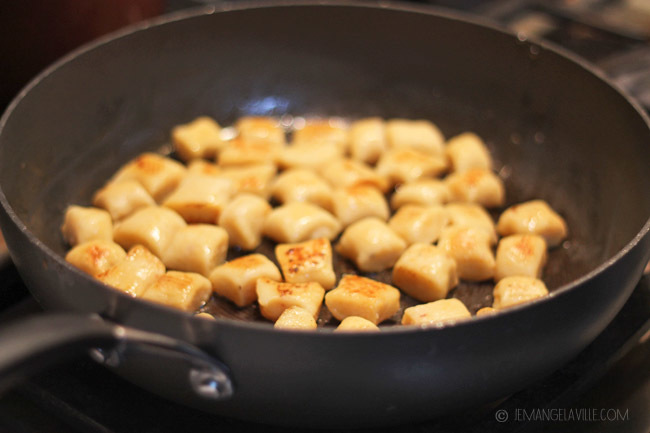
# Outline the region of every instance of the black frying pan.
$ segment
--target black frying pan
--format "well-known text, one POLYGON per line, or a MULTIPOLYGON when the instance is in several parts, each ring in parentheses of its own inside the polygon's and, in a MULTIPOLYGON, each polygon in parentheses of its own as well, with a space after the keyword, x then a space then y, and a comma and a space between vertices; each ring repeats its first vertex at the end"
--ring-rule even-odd
MULTIPOLYGON (((7 375, 32 366, 25 358, 49 361, 74 349, 98 346, 93 355, 136 384, 173 400, 220 414, 267 423, 320 426, 367 426, 418 420, 500 398, 555 370, 582 350, 611 320, 629 296, 650 256, 650 132, 646 115, 588 65, 563 52, 454 15, 413 7, 373 7, 330 2, 324 4, 236 6, 177 15, 118 34, 75 52, 40 75, 14 101, 0 123, 0 221, 15 263, 36 299, 48 309, 75 313, 40 319, 3 333, 0 366, 7 375), (545 199, 566 218, 572 234, 563 247, 554 250, 544 277, 553 293, 548 298, 498 314, 439 329, 388 327, 378 334, 333 334, 330 327, 314 332, 276 331, 270 324, 226 318, 209 321, 134 299, 103 285, 68 265, 62 258, 66 248, 58 231, 66 205, 88 203, 92 193, 122 164, 141 152, 161 148, 172 126, 206 113, 225 125, 245 114, 285 114, 427 118, 436 122, 447 136, 471 129, 486 139, 506 177, 508 204, 535 198, 545 199), (106 321, 83 314, 101 315, 106 321)), ((471 310, 491 303, 490 286, 461 286, 451 294, 468 302, 471 310)))

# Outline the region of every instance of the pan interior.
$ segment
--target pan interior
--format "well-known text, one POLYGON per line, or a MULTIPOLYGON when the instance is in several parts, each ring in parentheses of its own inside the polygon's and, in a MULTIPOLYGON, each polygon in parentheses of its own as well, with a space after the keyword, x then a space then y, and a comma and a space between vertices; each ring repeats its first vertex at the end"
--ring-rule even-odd
MULTIPOLYGON (((587 273, 616 254, 637 234, 650 216, 650 169, 650 136, 647 125, 625 98, 589 71, 550 50, 491 29, 433 15, 363 7, 317 6, 309 7, 283 7, 202 15, 131 33, 75 56, 43 77, 12 110, 0 135, 0 186, 13 210, 26 228, 56 254, 63 256, 66 249, 59 230, 67 204, 89 204, 92 195, 118 167, 139 153, 164 147, 172 126, 208 114, 224 126, 245 115, 280 115, 406 118, 433 120, 448 137, 470 129, 485 138, 506 184, 508 205, 535 198, 545 199, 566 218, 570 231, 569 240, 551 253, 544 277, 551 291, 587 273)), ((473 311, 491 303, 491 284, 461 284, 453 293, 473 311)), ((239 310, 223 301, 212 300, 207 309, 220 315, 247 320, 260 318, 256 309, 239 310)), ((335 265, 339 274, 355 270, 342 259, 335 265)), ((389 272, 373 276, 389 283, 389 272)), ((271 243, 261 246, 263 252, 272 253, 271 243)))

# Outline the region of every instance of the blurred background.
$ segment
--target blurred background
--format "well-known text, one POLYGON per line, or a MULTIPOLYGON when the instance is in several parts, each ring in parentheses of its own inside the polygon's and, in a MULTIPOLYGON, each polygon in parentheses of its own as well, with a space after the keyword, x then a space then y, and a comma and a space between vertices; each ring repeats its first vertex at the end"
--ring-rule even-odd
MULTIPOLYGON (((637 416, 628 423, 542 423, 496 424, 494 420, 495 407, 434 421, 426 425, 384 430, 391 433, 413 431, 472 432, 486 431, 527 432, 554 431, 577 432, 650 432, 650 315, 650 278, 645 277, 624 308, 607 330, 574 361, 548 378, 498 404, 507 411, 549 407, 626 409, 637 416)), ((216 429, 220 431, 285 431, 209 416, 160 400, 115 377, 93 362, 85 360, 37 376, 0 398, 0 432, 160 432, 216 429)), ((635 97, 646 109, 650 111, 650 0, 432 0, 411 2, 455 9, 474 14, 528 36, 543 38, 571 50, 598 66, 618 85, 635 97)), ((204 0, 0 0, 0 112, 4 109, 30 79, 61 56, 88 41, 144 19, 189 8, 223 2, 204 0)), ((0 324, 39 310, 7 256, 0 235, 0 324)))
MULTIPOLYGON (((419 0, 411 3, 429 4, 464 10, 501 23, 513 29, 530 35, 543 37, 566 46, 601 66, 627 88, 631 89, 650 107, 650 1, 650 0, 549 0, 545 1, 519 0, 419 0)), ((67 52, 87 41, 143 19, 186 8, 223 2, 204 0, 24 0, 0 2, 0 56, 2 60, 0 86, 0 108, 4 108, 25 84, 42 69, 67 52)))

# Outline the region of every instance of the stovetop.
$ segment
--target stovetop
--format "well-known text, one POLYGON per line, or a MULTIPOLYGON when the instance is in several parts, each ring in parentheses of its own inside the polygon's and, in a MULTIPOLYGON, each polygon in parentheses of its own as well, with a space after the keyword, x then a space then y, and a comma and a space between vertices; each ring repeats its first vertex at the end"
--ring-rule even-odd
MULTIPOLYGON (((505 399, 488 405, 419 424, 373 430, 373 432, 443 432, 447 433, 496 431, 525 433, 546 432, 650 432, 650 277, 644 277, 619 314, 600 336, 572 361, 548 377, 505 399)), ((259 425, 207 414, 163 400, 119 378, 86 357, 30 378, 0 397, 0 432, 102 432, 106 433, 211 431, 228 432, 276 432, 291 433, 299 430, 259 425)), ((567 0, 545 1, 517 0, 438 0, 427 3, 462 9, 504 24, 516 31, 543 38, 568 48, 599 66, 620 86, 636 97, 646 108, 650 106, 650 0, 567 0)), ((41 314, 40 308, 30 296, 14 267, 0 257, 0 326, 29 314, 41 314)), ((164 10, 169 11, 211 2, 207 0, 166 0, 164 10)))

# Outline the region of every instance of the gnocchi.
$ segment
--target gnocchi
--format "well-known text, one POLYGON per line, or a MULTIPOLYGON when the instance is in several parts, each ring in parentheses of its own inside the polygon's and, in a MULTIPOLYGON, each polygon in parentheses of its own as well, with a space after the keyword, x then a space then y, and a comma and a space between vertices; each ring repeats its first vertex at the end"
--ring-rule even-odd
POLYGON ((107 211, 96 208, 87 208, 79 206, 69 206, 65 212, 64 221, 61 230, 64 237, 70 246, 75 246, 82 243, 94 240, 102 240, 111 241, 113 238, 113 223, 110 215, 107 211))
POLYGON ((548 258, 548 248, 559 245, 568 235, 566 221, 544 201, 534 200, 509 207, 493 220, 506 201, 503 181, 494 171, 494 162, 482 137, 468 131, 446 140, 441 131, 429 120, 366 118, 357 119, 245 116, 226 128, 207 115, 171 129, 175 156, 186 162, 187 166, 170 157, 147 152, 127 162, 91 197, 94 208, 71 205, 65 213, 61 227, 62 238, 71 248, 65 257, 68 262, 101 281, 132 296, 212 319, 220 308, 253 312, 274 323, 278 329, 314 329, 339 323, 336 332, 377 331, 383 322, 422 326, 444 326, 472 317, 465 305, 453 296, 463 296, 456 286, 476 282, 493 285, 493 305, 478 309, 476 316, 498 313, 503 309, 548 295, 548 289, 540 278, 548 258), (415 301, 423 303, 405 309, 415 301), (324 303, 328 312, 320 314, 324 303))
POLYGON ((367 278, 354 275, 344 275, 337 287, 325 295, 325 303, 332 315, 340 320, 353 316, 357 316, 367 320, 376 325, 393 316, 399 309, 400 291, 389 285, 367 278))
POLYGON ((256 292, 261 314, 271 321, 276 321, 283 313, 287 309, 293 307, 299 307, 305 310, 315 318, 317 317, 322 304, 325 291, 321 285, 316 282, 294 283, 281 282, 266 278, 259 278, 256 282, 256 292))
POLYGON ((335 250, 340 254, 352 260, 360 270, 368 272, 376 272, 391 268, 406 248, 406 242, 383 221, 375 217, 368 217, 352 224, 344 231, 335 250))
POLYGON ((282 281, 282 277, 279 270, 275 264, 265 256, 261 254, 252 254, 238 258, 216 267, 211 273, 209 277, 214 292, 228 299, 238 306, 241 307, 249 305, 257 300, 256 287, 258 279, 262 278, 275 281, 282 281))
POLYGON ((292 283, 299 283, 313 281, 317 282, 328 291, 335 285, 336 279, 332 264, 332 248, 329 240, 325 238, 319 238, 301 243, 289 244, 278 244, 275 249, 275 254, 285 280, 292 283))

